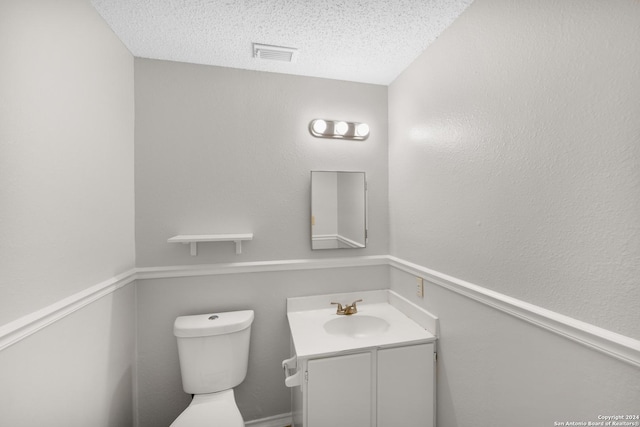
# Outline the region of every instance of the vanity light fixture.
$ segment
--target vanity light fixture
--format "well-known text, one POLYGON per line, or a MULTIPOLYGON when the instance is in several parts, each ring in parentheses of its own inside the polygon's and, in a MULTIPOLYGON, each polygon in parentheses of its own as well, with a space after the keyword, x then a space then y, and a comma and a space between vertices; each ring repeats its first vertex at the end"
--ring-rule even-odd
POLYGON ((364 140, 368 138, 370 131, 369 126, 365 123, 338 121, 319 119, 313 119, 309 125, 309 131, 314 137, 323 138, 329 138, 355 140, 364 140))

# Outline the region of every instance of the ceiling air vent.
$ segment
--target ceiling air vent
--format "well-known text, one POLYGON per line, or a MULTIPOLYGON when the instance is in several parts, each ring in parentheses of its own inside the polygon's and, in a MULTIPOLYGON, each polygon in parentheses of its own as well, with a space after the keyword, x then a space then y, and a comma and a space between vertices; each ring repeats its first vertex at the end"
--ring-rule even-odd
POLYGON ((253 43, 253 49, 254 57, 260 59, 280 61, 287 62, 295 62, 297 55, 297 49, 285 47, 253 43))

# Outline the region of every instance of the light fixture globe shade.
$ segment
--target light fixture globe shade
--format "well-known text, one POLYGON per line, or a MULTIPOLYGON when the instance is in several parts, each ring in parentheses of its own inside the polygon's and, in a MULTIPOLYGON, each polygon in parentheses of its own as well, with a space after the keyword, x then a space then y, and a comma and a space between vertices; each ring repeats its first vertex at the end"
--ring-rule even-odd
POLYGON ((369 134, 370 130, 368 125, 365 123, 361 123, 356 126, 356 135, 360 137, 365 137, 369 134))
POLYGON ((349 127, 347 123, 343 121, 342 121, 335 123, 334 130, 335 134, 340 135, 345 135, 347 132, 349 127))
POLYGON ((313 131, 318 134, 322 134, 326 131, 327 125, 326 121, 319 119, 317 119, 313 121, 312 126, 313 131))

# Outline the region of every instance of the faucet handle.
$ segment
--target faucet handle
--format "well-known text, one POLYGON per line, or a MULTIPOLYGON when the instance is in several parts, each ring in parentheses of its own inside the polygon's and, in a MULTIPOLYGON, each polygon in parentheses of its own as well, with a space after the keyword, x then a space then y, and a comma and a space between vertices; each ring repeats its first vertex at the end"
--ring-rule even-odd
POLYGON ((364 301, 361 299, 359 299, 355 301, 350 305, 354 308, 356 308, 356 303, 364 301))
POLYGON ((345 313, 345 309, 343 307, 341 303, 335 302, 331 302, 332 305, 338 305, 336 314, 343 314, 345 313))

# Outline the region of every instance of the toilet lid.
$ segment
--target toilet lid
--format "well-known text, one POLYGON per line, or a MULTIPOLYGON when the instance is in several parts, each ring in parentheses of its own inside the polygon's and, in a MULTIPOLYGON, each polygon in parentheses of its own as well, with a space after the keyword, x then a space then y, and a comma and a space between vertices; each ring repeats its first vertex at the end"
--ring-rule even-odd
POLYGON ((169 427, 244 427, 245 425, 234 398, 233 389, 220 392, 201 395, 195 395, 191 403, 169 427))

